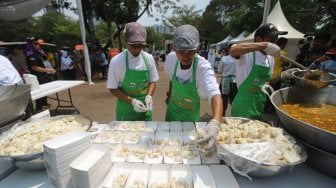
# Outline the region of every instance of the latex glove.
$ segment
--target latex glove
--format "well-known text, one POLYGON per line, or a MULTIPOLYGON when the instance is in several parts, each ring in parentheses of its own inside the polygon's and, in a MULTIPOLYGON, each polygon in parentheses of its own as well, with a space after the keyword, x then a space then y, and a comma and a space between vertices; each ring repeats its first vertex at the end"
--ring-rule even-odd
POLYGON ((276 57, 276 56, 280 56, 280 52, 281 50, 279 46, 275 44, 269 42, 268 45, 265 50, 264 50, 266 54, 276 57))
POLYGON ((133 108, 135 111, 140 113, 148 111, 147 107, 142 103, 144 102, 140 102, 142 101, 136 99, 132 99, 132 104, 133 108))
POLYGON ((147 95, 146 94, 145 101, 146 106, 149 111, 152 111, 153 106, 153 102, 152 97, 153 96, 147 95))
POLYGON ((207 142, 209 144, 206 147, 206 149, 212 148, 215 144, 216 142, 216 138, 218 134, 219 130, 220 123, 217 120, 213 119, 206 125, 206 135, 201 139, 196 142, 199 144, 203 144, 207 142))
POLYGON ((293 78, 293 73, 301 70, 298 68, 292 68, 287 70, 286 70, 282 72, 281 73, 281 79, 289 79, 293 78))

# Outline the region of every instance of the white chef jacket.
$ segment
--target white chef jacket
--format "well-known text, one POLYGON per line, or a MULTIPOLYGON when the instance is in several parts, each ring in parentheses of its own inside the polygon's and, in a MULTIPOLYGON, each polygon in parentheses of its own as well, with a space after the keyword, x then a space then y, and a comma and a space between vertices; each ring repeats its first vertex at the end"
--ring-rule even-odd
MULTIPOLYGON (((122 85, 125 75, 126 68, 125 55, 126 50, 125 50, 121 53, 120 53, 113 58, 110 62, 108 73, 107 88, 112 89, 116 89, 120 87, 122 85)), ((133 56, 129 51, 128 53, 129 65, 129 69, 134 70, 146 70, 147 68, 141 53, 146 57, 149 65, 149 75, 150 79, 149 81, 150 83, 158 81, 159 79, 158 73, 156 68, 155 61, 152 55, 144 51, 142 51, 139 56, 133 56)))
POLYGON ((14 85, 20 82, 22 82, 22 78, 20 76, 18 72, 9 60, 4 56, 0 55, 0 86, 14 85))
MULTIPOLYGON (((201 56, 197 54, 195 54, 198 58, 198 63, 196 69, 196 84, 197 90, 199 95, 201 99, 207 98, 210 102, 212 97, 217 94, 219 94, 220 96, 219 86, 217 82, 213 68, 212 68, 210 63, 206 59, 201 56)), ((172 80, 172 78, 177 60, 178 60, 175 52, 172 52, 167 55, 166 60, 164 67, 170 81, 172 80)), ((182 83, 190 83, 192 80, 192 66, 188 69, 181 69, 180 63, 177 67, 176 74, 177 80, 182 83)))

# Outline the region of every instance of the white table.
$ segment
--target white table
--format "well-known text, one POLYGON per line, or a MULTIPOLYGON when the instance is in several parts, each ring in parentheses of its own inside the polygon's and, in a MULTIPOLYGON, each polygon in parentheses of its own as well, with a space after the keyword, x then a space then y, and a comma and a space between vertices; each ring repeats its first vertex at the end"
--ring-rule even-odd
POLYGON ((70 89, 74 87, 82 84, 86 82, 85 81, 81 81, 75 80, 71 81, 63 80, 56 80, 58 81, 54 81, 47 83, 39 85, 39 89, 32 90, 31 92, 31 96, 32 100, 41 99, 39 98, 45 97, 52 94, 56 94, 56 98, 54 98, 48 97, 55 100, 56 100, 58 104, 57 105, 56 110, 55 108, 56 114, 59 108, 64 108, 62 107, 69 108, 74 108, 79 114, 79 111, 73 104, 70 89), (60 99, 58 92, 64 91, 67 90, 68 92, 69 99, 67 100, 60 99), (64 105, 60 104, 63 102, 68 104, 70 105, 64 105))
MULTIPOLYGON (((253 181, 234 173, 237 181, 241 188, 254 188, 252 187, 261 188, 278 188, 295 188, 299 187, 310 188, 332 188, 336 187, 336 180, 331 177, 322 174, 306 165, 307 164, 302 164, 295 167, 292 172, 286 172, 275 176, 260 178, 253 178, 253 181)), ((35 187, 46 188, 53 187, 49 182, 47 174, 45 170, 35 171, 30 171, 19 169, 13 173, 0 182, 0 188, 15 187, 35 187)))

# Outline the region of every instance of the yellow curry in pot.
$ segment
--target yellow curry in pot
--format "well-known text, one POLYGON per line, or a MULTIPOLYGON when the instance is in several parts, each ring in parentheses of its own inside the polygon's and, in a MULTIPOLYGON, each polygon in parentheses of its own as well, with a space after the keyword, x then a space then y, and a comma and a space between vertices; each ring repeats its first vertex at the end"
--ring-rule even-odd
POLYGON ((320 128, 331 132, 336 133, 336 106, 324 104, 315 105, 309 104, 280 104, 279 108, 291 116, 308 124, 310 124, 320 128))

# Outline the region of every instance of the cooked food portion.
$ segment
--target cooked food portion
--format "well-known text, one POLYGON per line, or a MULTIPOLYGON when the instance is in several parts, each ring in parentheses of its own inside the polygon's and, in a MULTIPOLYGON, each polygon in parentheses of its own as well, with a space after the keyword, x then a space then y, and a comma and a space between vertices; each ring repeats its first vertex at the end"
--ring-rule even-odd
POLYGON ((77 130, 82 130, 84 131, 88 129, 88 125, 85 125, 78 121, 77 121, 75 117, 65 117, 63 118, 40 121, 24 124, 14 128, 7 132, 1 134, 0 139, 0 155, 5 156, 13 156, 43 152, 43 142, 52 138, 56 136, 65 134, 65 133, 77 130))
POLYGON ((330 132, 336 133, 336 124, 335 126, 336 118, 335 114, 336 110, 336 106, 325 104, 320 104, 316 105, 300 103, 295 104, 291 103, 292 104, 285 104, 279 105, 279 108, 289 115, 297 119, 306 123, 317 127, 330 132))
MULTIPOLYGON (((217 143, 227 150, 240 156, 255 160, 259 162, 264 162, 272 164, 284 164, 293 163, 297 162, 301 160, 300 154, 302 149, 297 145, 295 139, 285 133, 281 128, 273 127, 266 123, 256 120, 245 120, 241 119, 229 118, 224 118, 225 122, 221 124, 221 129, 217 137, 217 143)), ((202 158, 202 152, 201 155, 202 158)))

